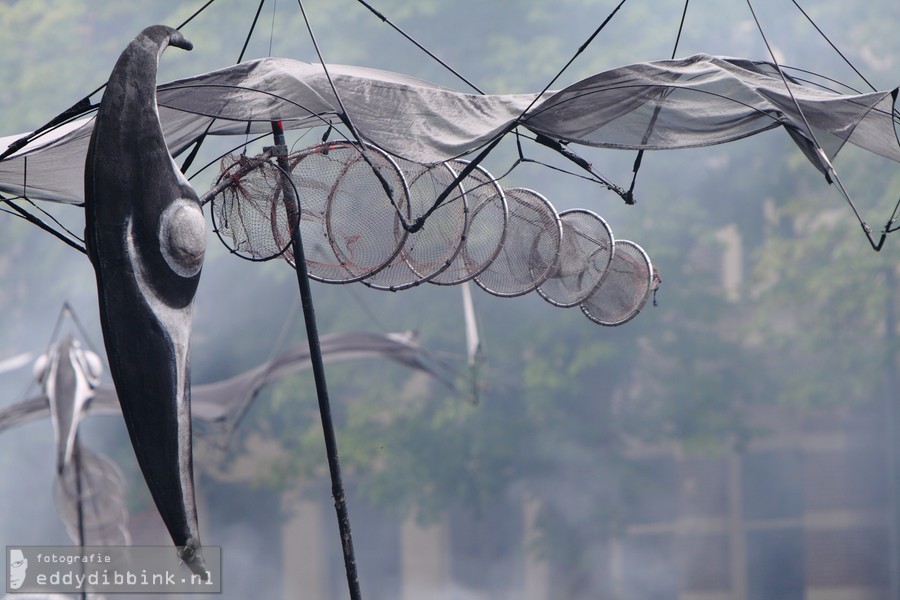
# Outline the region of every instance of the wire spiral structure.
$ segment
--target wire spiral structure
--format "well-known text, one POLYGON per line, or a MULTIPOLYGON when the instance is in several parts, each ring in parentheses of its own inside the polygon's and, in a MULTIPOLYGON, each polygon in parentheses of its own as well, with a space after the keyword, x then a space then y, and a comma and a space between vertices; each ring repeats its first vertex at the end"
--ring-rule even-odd
POLYGON ((453 185, 458 172, 445 163, 429 166, 403 160, 398 161, 409 187, 409 201, 406 205, 402 220, 395 220, 395 241, 400 247, 400 251, 391 262, 362 281, 365 285, 377 289, 395 291, 409 288, 430 280, 450 266, 461 250, 468 228, 468 204, 467 195, 462 185, 456 186, 441 205, 428 218, 423 228, 408 234, 402 223, 411 223, 425 214, 440 193, 453 185))
POLYGON ((604 218, 584 208, 557 212, 549 200, 536 191, 524 188, 503 188, 490 173, 478 165, 457 182, 468 163, 457 159, 429 166, 393 157, 373 145, 342 140, 318 144, 282 157, 277 165, 272 155, 229 157, 223 161, 222 174, 211 193, 213 220, 219 237, 233 253, 250 260, 267 260, 281 256, 294 266, 290 243, 294 227, 300 227, 309 277, 324 283, 361 283, 376 290, 399 291, 427 283, 446 286, 473 280, 482 290, 499 297, 516 297, 535 291, 550 304, 563 308, 578 307, 591 321, 608 327, 624 324, 638 314, 659 282, 645 250, 632 241, 616 240, 604 218), (424 225, 417 229, 411 225, 424 217, 424 225), (442 203, 435 205, 437 198, 448 190, 442 203))

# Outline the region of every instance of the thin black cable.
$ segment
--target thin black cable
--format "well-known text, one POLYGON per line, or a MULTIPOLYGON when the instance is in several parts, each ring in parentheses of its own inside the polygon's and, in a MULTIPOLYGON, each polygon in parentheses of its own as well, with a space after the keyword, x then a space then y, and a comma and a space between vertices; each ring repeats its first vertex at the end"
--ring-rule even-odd
POLYGON ((392 22, 381 13, 364 0, 356 0, 370 11, 383 22, 387 24, 443 67, 480 94, 486 93, 477 86, 424 46, 392 22))
MULTIPOLYGON (((622 0, 560 70, 548 83, 540 93, 536 95, 529 104, 514 121, 514 125, 518 125, 526 115, 565 71, 590 44, 625 4, 626 0, 622 0)), ((634 199, 632 195, 624 190, 607 182, 598 174, 594 171, 591 164, 556 140, 552 140, 552 144, 545 144, 588 171, 602 184, 615 191, 624 199, 627 204, 634 204, 634 199)), ((506 130, 500 136, 504 135, 510 131, 506 130)))
POLYGON ((777 70, 804 124, 818 155, 819 159, 826 171, 826 177, 829 182, 833 181, 851 208, 868 238, 875 251, 880 251, 887 233, 882 234, 881 240, 876 244, 871 235, 872 229, 863 219, 849 194, 844 187, 834 168, 818 140, 807 118, 794 94, 782 69, 770 45, 754 9, 751 0, 746 1, 764 43, 777 70))
POLYGON ((30 198, 23 196, 23 199, 27 201, 32 206, 51 220, 70 236, 82 244, 84 244, 84 240, 64 225, 54 216, 33 202, 30 198))
MULTIPOLYGON (((490 144, 489 148, 476 158, 473 165, 466 167, 447 187, 438 197, 429 210, 412 223, 408 223, 393 199, 393 195, 389 193, 389 197, 397 213, 404 230, 411 233, 420 230, 426 220, 441 204, 450 194, 455 187, 461 182, 500 140, 508 131, 502 134, 490 144)), ((481 95, 485 95, 485 92, 408 34, 397 26, 381 13, 364 0, 356 0, 377 17, 390 26, 418 48, 481 95)))
POLYGON ((354 138, 362 148, 363 142, 351 120, 334 83, 327 66, 306 13, 302 0, 298 0, 298 4, 311 40, 324 73, 339 106, 342 117, 354 138))
POLYGON ((270 27, 270 36, 268 52, 268 56, 272 55, 273 42, 274 38, 274 34, 275 20, 277 8, 277 0, 273 1, 272 19, 270 27))
POLYGON ((100 357, 105 356, 98 351, 96 345, 92 342, 91 337, 73 309, 67 299, 61 308, 44 353, 48 355, 52 346, 58 337, 65 317, 71 318, 88 348, 100 357))
POLYGON ((685 22, 690 0, 685 0, 685 3, 678 30, 671 57, 671 59, 674 59, 676 55, 685 22))
POLYGON ((26 155, 23 160, 23 191, 20 198, 26 201, 39 211, 49 218, 58 226, 70 236, 79 242, 83 245, 85 241, 71 231, 61 223, 52 215, 42 208, 36 205, 28 196, 27 181, 28 183, 28 156, 26 155))
POLYGON ((0 201, 6 204, 19 214, 20 217, 53 235, 68 245, 86 255, 87 253, 86 249, 75 242, 67 238, 38 218, 33 215, 10 199, 0 194, 0 201))
POLYGON ((257 10, 255 14, 249 31, 246 37, 242 48, 238 58, 236 62, 239 63, 242 61, 254 31, 259 17, 266 0, 260 0, 257 10))
POLYGON ((898 211, 900 211, 900 198, 898 198, 898 201, 886 226, 885 232, 890 233, 898 230, 899 228, 891 228, 892 224, 896 223, 897 219, 898 211))
MULTIPOLYGON (((786 71, 794 71, 805 74, 814 75, 822 80, 835 84, 854 94, 861 95, 866 93, 848 84, 831 77, 826 76, 817 72, 792 66, 783 65, 780 67, 786 71)), ((823 84, 821 81, 817 81, 792 75, 792 80, 801 83, 829 92, 836 94, 841 94, 845 93, 823 84)), ((870 108, 870 111, 890 117, 896 124, 900 125, 900 109, 892 107, 890 112, 886 111, 875 106, 870 108)), ((879 93, 877 89, 875 93, 879 93)))
MULTIPOLYGON (((412 224, 407 223, 396 204, 394 204, 393 195, 389 193, 389 196, 397 211, 401 224, 407 232, 414 233, 421 229, 427 219, 442 203, 452 192, 455 187, 460 184, 501 140, 505 135, 511 131, 515 131, 517 126, 521 119, 574 61, 589 45, 599 33, 611 20, 618 11, 624 4, 626 0, 622 0, 619 4, 612 12, 594 32, 582 45, 568 62, 559 72, 531 102, 510 125, 503 131, 492 141, 487 146, 476 158, 467 165, 437 198, 430 208, 412 224)), ((594 171, 589 163, 573 152, 567 150, 557 143, 550 146, 587 170, 593 175, 593 178, 581 177, 597 182, 618 193, 624 197, 624 190, 608 182, 601 176, 594 171)), ((344 113, 347 118, 347 125, 358 139, 355 129, 349 121, 349 117, 344 109, 344 113)), ((364 4, 386 22, 387 20, 364 2, 357 0, 364 4)), ((510 168, 504 176, 508 175, 521 160, 510 168)), ((479 89, 470 83, 463 78, 470 85, 480 93, 484 93, 479 89)), ((382 178, 379 172, 372 167, 381 180, 382 178)), ((382 180, 382 186, 386 185, 386 181, 382 180)), ((302 11, 302 0, 297 0, 300 2, 302 11)), ((436 60, 441 61, 429 53, 436 60)), ((556 169, 560 171, 567 172, 561 169, 556 169)), ((307 20, 307 28, 310 24, 307 20)), ((337 101, 341 102, 339 96, 337 101)), ((364 152, 362 157, 366 158, 364 152)), ((323 60, 319 55, 320 61, 323 60)), ((342 103, 341 107, 343 111, 342 103)))
MULTIPOLYGON (((180 170, 182 174, 186 175, 187 171, 192 165, 198 154, 203 142, 217 119, 212 118, 204 131, 194 142, 190 152, 182 164, 180 170)), ((174 158, 181 154, 180 152, 172 157, 174 158)))
MULTIPOLYGON (((504 172, 498 176, 494 176, 494 180, 498 183, 507 177, 521 164, 527 160, 523 159, 518 159, 504 172)), ((584 177, 583 175, 578 177, 584 177)))
MULTIPOLYGON (((301 134, 293 141, 289 150, 289 154, 296 152, 296 148, 299 143, 303 142, 305 138, 313 129, 308 129, 303 133, 301 134)), ((331 132, 334 128, 330 125, 326 130, 325 134, 321 137, 321 145, 326 143, 331 132)))
MULTIPOLYGON (((566 157, 568 150, 563 151, 549 143, 553 141, 541 135, 535 138, 530 138, 516 131, 515 133, 518 152, 519 157, 508 170, 498 177, 494 177, 494 181, 498 182, 509 176, 519 165, 527 163, 539 165, 561 173, 595 183, 599 183, 611 191, 624 198, 626 193, 622 188, 608 181, 600 174, 595 171, 589 163, 586 170, 591 173, 591 177, 583 175, 533 159, 525 157, 522 148, 520 138, 524 137, 531 140, 561 152, 566 157)), ((572 160, 581 163, 573 158, 572 160)))
POLYGON ((805 10, 800 6, 796 0, 792 0, 792 2, 795 6, 803 15, 822 37, 844 61, 873 91, 877 91, 875 87, 868 80, 837 47, 817 24, 813 20, 805 10))
MULTIPOLYGON (((876 87, 863 75, 849 59, 831 40, 818 25, 798 3, 796 0, 792 0, 793 4, 832 48, 856 74, 865 83, 874 91, 877 91, 876 87)), ((900 115, 900 110, 894 108, 893 113, 896 116, 900 115)))
MULTIPOLYGON (((772 61, 782 80, 786 89, 806 128, 809 135, 817 150, 822 151, 822 148, 805 114, 796 98, 784 72, 780 65, 763 29, 754 9, 751 0, 746 0, 748 6, 772 61)), ((830 167, 830 162, 826 162, 823 166, 830 167)))
MULTIPOLYGON (((217 119, 213 117, 203 133, 198 137, 194 143, 191 151, 183 163, 180 170, 184 174, 190 168, 209 132, 217 119)), ((260 2, 245 40, 236 62, 237 63, 241 62, 247 49, 262 9, 267 0, 260 0, 260 2)))
MULTIPOLYGON (((595 183, 599 183, 611 191, 620 196, 624 195, 625 191, 620 187, 605 181, 598 181, 597 178, 579 174, 572 171, 533 159, 527 158, 521 158, 516 163, 530 163, 539 165, 561 173, 589 181, 595 183)), ((497 179, 498 180, 507 176, 512 169, 497 179)))
MULTIPOLYGON (((4 152, 0 153, 0 161, 6 158, 45 133, 53 130, 65 123, 92 110, 96 109, 98 105, 90 104, 90 98, 106 88, 107 84, 105 81, 103 84, 77 102, 77 103, 42 126, 12 143, 4 152)), ((190 22, 212 4, 216 0, 209 0, 180 25, 175 29, 179 30, 190 22)))
POLYGON ((359 145, 361 157, 369 166, 393 205, 405 229, 407 225, 402 214, 394 199, 394 192, 391 186, 380 171, 371 161, 365 151, 366 147, 343 103, 328 69, 305 10, 302 0, 298 0, 298 4, 311 40, 324 73, 340 108, 339 116, 359 145))
POLYGON ((68 301, 65 301, 63 307, 66 313, 72 320, 80 333, 83 340, 89 349, 99 356, 103 356, 98 350, 96 345, 93 343, 90 335, 78 316, 68 301))
MULTIPOLYGON (((77 430, 76 430, 74 444, 74 454, 73 458, 75 462, 77 523, 78 535, 78 543, 82 552, 86 543, 85 532, 82 480, 81 446, 77 430)), ((87 600, 87 594, 86 587, 82 586, 81 595, 81 600, 87 600)), ((85 569, 85 565, 83 561, 80 563, 81 576, 84 577, 85 569)), ((65 488, 65 483, 63 480, 63 485, 65 488)))
POLYGON ((559 142, 538 133, 534 141, 555 150, 591 174, 593 178, 588 178, 610 190, 615 192, 629 204, 633 204, 635 200, 631 196, 629 192, 605 179, 600 173, 595 170, 590 162, 575 153, 559 142))
POLYGON ((180 25, 175 29, 179 30, 185 26, 212 4, 216 0, 208 0, 201 8, 196 11, 186 20, 180 25))
POLYGON ((69 108, 62 112, 40 127, 16 140, 8 146, 6 150, 0 153, 0 162, 20 150, 36 139, 96 109, 99 105, 90 103, 90 97, 105 88, 106 84, 104 84, 69 108))
POLYGON ((191 180, 216 163, 225 157, 239 149, 244 148, 245 150, 247 146, 252 143, 268 137, 271 134, 260 134, 260 135, 252 139, 245 140, 245 142, 233 147, 210 161, 201 167, 188 178, 189 182, 191 180))
MULTIPOLYGON (((796 71, 796 72, 815 76, 823 80, 837 85, 855 94, 862 94, 862 91, 850 85, 833 78, 824 75, 811 70, 785 65, 781 67, 787 71, 796 71)), ((794 80, 810 85, 835 94, 842 93, 836 89, 826 86, 821 82, 799 77, 798 75, 791 75, 794 80)))
POLYGON ((601 24, 579 48, 569 60, 542 90, 522 112, 519 116, 517 120, 522 118, 534 105, 550 88, 557 80, 591 43, 594 39, 605 27, 617 13, 627 0, 621 0, 614 10, 611 12, 601 24))
POLYGON ((410 225, 402 223, 405 230, 410 233, 418 232, 424 225, 426 221, 430 216, 446 199, 453 191, 483 160, 515 126, 515 122, 496 136, 496 138, 482 150, 482 152, 471 161, 462 169, 459 172, 452 182, 439 194, 430 208, 410 225))
POLYGON ((45 354, 49 355, 51 348, 57 339, 67 312, 67 303, 64 303, 59 312, 53 329, 45 350, 45 354))
MULTIPOLYGON (((641 166, 644 153, 644 149, 639 149, 633 165, 633 177, 627 193, 626 202, 629 198, 633 204, 634 198, 633 194, 636 183, 637 176, 641 166)), ((672 53, 670 58, 674 60, 676 55, 685 22, 690 0, 685 0, 684 6, 672 53)), ((661 101, 662 97, 654 108, 654 111, 643 139, 642 144, 646 144, 650 136, 655 125, 662 107, 661 101)))

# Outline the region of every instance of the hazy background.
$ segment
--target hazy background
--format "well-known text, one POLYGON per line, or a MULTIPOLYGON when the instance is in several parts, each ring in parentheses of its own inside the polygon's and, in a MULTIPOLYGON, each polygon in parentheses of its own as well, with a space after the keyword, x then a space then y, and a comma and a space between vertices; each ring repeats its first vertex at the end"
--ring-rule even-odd
MULTIPOLYGON (((886 598, 891 580, 891 519, 896 509, 890 440, 897 331, 889 325, 896 300, 896 239, 874 254, 848 207, 780 130, 737 143, 701 150, 646 154, 636 186, 637 206, 629 207, 599 186, 534 165, 519 166, 502 184, 537 189, 560 210, 588 207, 607 219, 617 239, 631 239, 645 248, 664 279, 657 301, 624 327, 601 329, 575 309, 555 309, 535 295, 501 300, 473 288, 483 344, 475 401, 469 393, 460 289, 427 286, 391 295, 362 287, 312 284, 321 332, 417 330, 423 345, 456 370, 460 388, 454 392, 375 359, 334 367, 329 374, 365 598, 398 599, 401 593, 400 532, 404 520, 445 524, 446 576, 439 588, 421 592, 421 598, 524 598, 529 557, 547 566, 548 598, 799 598, 830 589, 864 598, 886 598), (856 527, 868 532, 822 545, 845 549, 863 565, 843 579, 823 577, 850 559, 821 554, 817 537, 856 527), (534 507, 534 544, 523 538, 524 506, 534 507), (821 481, 830 482, 834 505, 816 506, 821 481)), ((223 455, 201 435, 196 462, 205 543, 222 545, 228 570, 222 598, 244 598, 266 580, 258 598, 315 597, 286 587, 281 537, 291 493, 320 504, 329 598, 346 597, 311 377, 298 376, 266 390, 223 455)), ((4 49, 0 57, 0 136, 33 130, 102 84, 123 47, 146 25, 179 25, 201 2, 3 0, 0 4, 4 49)), ((601 0, 458 2, 388 0, 376 7, 488 93, 540 91, 616 5, 601 0)), ((212 234, 195 307, 193 375, 196 384, 228 377, 306 337, 296 315, 296 281, 284 261, 253 265, 230 256, 212 234)), ((45 351, 63 302, 70 302, 97 347, 101 347, 93 273, 85 257, 21 220, 0 214, 0 358, 45 351)), ((0 546, 69 543, 52 503, 53 435, 48 419, 0 434, 0 546)), ((393 70, 471 91, 353 0, 308 1, 305 6, 326 61, 393 70)), ((892 89, 900 78, 899 5, 893 0, 858 3, 818 0, 803 8, 878 89, 892 89)), ((630 0, 554 87, 621 64, 671 57, 683 6, 680 1, 630 0)), ((195 46, 191 53, 170 49, 161 60, 160 81, 233 64, 239 55, 258 3, 219 0, 182 30, 195 46)), ((692 1, 676 54, 705 53, 769 59, 744 1, 692 1)), ((757 9, 780 60, 866 88, 790 2, 767 3, 757 9)), ((898 166, 848 149, 835 165, 876 233, 890 214, 900 188, 898 166)), ((244 58, 272 55, 317 61, 297 3, 268 1, 244 58)), ((153 510, 119 420, 109 417, 85 421, 83 442, 114 457, 129 477, 134 535, 154 536, 153 510)), ((610 180, 627 187, 635 153, 587 150, 582 152, 610 180)), ((28 367, 0 375, 0 407, 36 394, 28 367)), ((507 171, 517 154, 508 142, 484 162, 495 175, 507 171)), ((81 208, 47 206, 78 233, 84 228, 81 208)), ((525 155, 569 167, 534 144, 525 143, 525 155)), ((215 166, 193 180, 201 194, 215 175, 215 166)), ((210 143, 194 168, 228 148, 210 143)))

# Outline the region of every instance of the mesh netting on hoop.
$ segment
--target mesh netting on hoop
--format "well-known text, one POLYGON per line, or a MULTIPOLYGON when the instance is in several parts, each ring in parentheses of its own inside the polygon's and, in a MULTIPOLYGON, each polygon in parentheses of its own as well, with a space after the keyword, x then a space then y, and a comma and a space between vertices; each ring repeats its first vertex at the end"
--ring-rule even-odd
MULTIPOLYGON (((461 186, 457 186, 427 218, 422 228, 405 236, 400 253, 385 267, 362 281, 365 285, 378 289, 396 291, 409 288, 429 280, 447 268, 459 252, 466 235, 468 215, 466 194, 461 186)), ((457 172, 445 164, 429 166, 401 159, 396 159, 409 185, 409 203, 405 218, 408 224, 414 222, 431 208, 440 194, 453 185, 457 172)), ((397 239, 405 232, 398 221, 397 239)))
POLYGON ((577 305, 593 293, 601 283, 608 270, 612 258, 614 241, 612 232, 605 220, 591 211, 583 209, 572 209, 559 214, 563 232, 559 256, 559 264, 548 279, 536 289, 540 296, 557 307, 572 307, 577 305))
MULTIPOLYGON (((326 223, 326 209, 330 195, 345 167, 343 160, 347 159, 354 160, 356 153, 351 147, 346 148, 351 152, 335 149, 333 157, 328 149, 329 145, 318 145, 289 155, 287 159, 292 181, 297 189, 300 200, 300 231, 309 276, 314 279, 329 282, 341 282, 353 278, 342 266, 334 251, 328 238, 326 223)), ((295 266, 293 250, 289 249, 283 256, 291 265, 295 266)))
POLYGON ((636 316, 643 308, 653 289, 653 270, 649 257, 641 247, 631 241, 623 240, 615 240, 614 253, 606 276, 595 292, 581 303, 581 309, 588 318, 601 325, 612 326, 624 324, 636 316))
MULTIPOLYGON (((504 191, 491 174, 480 166, 476 166, 461 183, 466 195, 469 215, 465 237, 459 251, 448 266, 428 281, 440 285, 455 285, 472 279, 485 270, 498 255, 505 239, 508 213, 504 191)), ((447 163, 459 173, 469 164, 461 160, 454 160, 447 163)))
POLYGON ((505 241, 498 255, 483 272, 474 278, 475 282, 487 292, 497 296, 506 297, 518 296, 534 290, 548 278, 556 268, 562 232, 559 216, 549 201, 537 192, 522 187, 505 190, 508 212, 505 241))
POLYGON ((265 157, 247 157, 242 155, 228 157, 222 161, 223 169, 215 187, 225 186, 213 197, 211 211, 214 230, 222 242, 233 254, 252 261, 266 261, 281 255, 287 250, 291 240, 288 213, 285 204, 286 174, 275 164, 265 157))
POLYGON ((66 465, 54 483, 54 499, 59 516, 65 525, 70 538, 76 543, 80 543, 80 533, 84 535, 84 545, 130 545, 130 535, 128 529, 128 513, 125 501, 125 484, 124 477, 119 469, 110 459, 79 446, 74 459, 66 465), (80 482, 76 477, 80 472, 80 482))
MULTIPOLYGON (((348 283, 358 281, 385 267, 399 252, 405 237, 405 231, 397 232, 399 221, 398 210, 405 212, 408 201, 408 188, 403 175, 392 158, 370 144, 363 147, 350 141, 335 141, 317 145, 288 156, 291 178, 298 191, 301 207, 300 228, 308 272, 311 278, 326 283, 348 283)), ((293 265, 293 254, 289 248, 284 257, 293 265)))

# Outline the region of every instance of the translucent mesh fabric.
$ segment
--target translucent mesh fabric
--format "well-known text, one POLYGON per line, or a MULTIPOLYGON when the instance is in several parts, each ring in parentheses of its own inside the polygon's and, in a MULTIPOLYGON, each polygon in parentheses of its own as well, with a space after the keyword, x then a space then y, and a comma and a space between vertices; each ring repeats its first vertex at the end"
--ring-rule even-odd
POLYGON ((504 243, 498 255, 484 271, 475 278, 475 282, 486 291, 494 295, 505 297, 518 296, 533 290, 547 279, 556 267, 562 234, 559 217, 550 202, 537 192, 523 188, 513 188, 505 191, 509 212, 504 243))
POLYGON ((653 283, 652 279, 653 269, 649 258, 642 248, 633 242, 617 239, 614 246, 614 253, 606 276, 596 291, 581 303, 582 310, 587 317, 598 324, 612 326, 624 324, 636 316, 644 306, 652 290, 653 283))
POLYGON ((223 161, 223 170, 218 183, 229 183, 227 187, 213 197, 211 210, 214 229, 222 242, 233 253, 248 260, 259 261, 269 260, 282 254, 290 243, 291 238, 287 212, 285 206, 285 173, 276 165, 263 158, 236 157, 232 156, 223 161))
MULTIPOLYGON (((497 256, 503 244, 506 232, 507 208, 504 191, 491 174, 480 166, 476 166, 462 182, 468 204, 469 216, 466 235, 459 251, 449 266, 428 281, 435 284, 452 285, 467 281, 483 272, 497 256)), ((447 163, 458 172, 466 167, 467 161, 454 160, 447 163)))
POLYGON ((547 280, 537 288, 538 293, 551 304, 561 307, 573 307, 591 295, 606 275, 613 253, 613 234, 606 221, 592 211, 581 209, 574 209, 560 213, 562 235, 558 266, 547 280))
MULTIPOLYGON (((287 159, 291 178, 297 190, 300 208, 300 231, 308 273, 311 278, 321 281, 341 281, 350 278, 350 274, 342 267, 328 239, 325 218, 325 210, 331 190, 340 175, 342 167, 338 159, 347 154, 336 151, 331 159, 323 152, 324 148, 317 146, 299 152, 290 154, 287 159), (303 168, 297 168, 302 162, 303 168)), ((291 265, 295 265, 293 249, 289 248, 283 256, 291 265)))
MULTIPOLYGON (((278 57, 255 60, 162 85, 158 92, 159 115, 170 152, 177 156, 206 132, 211 135, 238 135, 270 132, 272 120, 282 120, 287 130, 307 129, 338 122, 345 109, 361 136, 394 155, 430 165, 467 154, 501 135, 517 122, 552 139, 610 148, 669 149, 711 145, 739 139, 783 126, 819 169, 824 166, 811 147, 804 116, 832 162, 846 141, 900 163, 900 151, 893 121, 894 90, 865 94, 843 95, 794 80, 789 95, 780 75, 771 63, 701 55, 682 59, 634 64, 592 75, 556 93, 548 92, 535 103, 535 95, 467 95, 401 74, 330 64, 328 78, 322 66, 278 57), (337 102, 331 83, 338 89, 342 102, 337 102)), ((84 165, 93 123, 87 118, 38 139, 20 152, 0 162, 0 191, 21 195, 26 179, 29 197, 78 204, 84 201, 84 165)), ((3 148, 21 136, 13 136, 0 143, 3 148)))
MULTIPOLYGON (((468 214, 466 196, 461 187, 457 186, 427 219, 421 229, 407 235, 398 219, 396 225, 395 238, 403 244, 400 252, 389 264, 362 282, 373 288, 395 291, 408 288, 427 281, 449 266, 459 251, 466 234, 468 214)), ((430 167, 401 159, 396 160, 403 172, 409 187, 409 202, 404 217, 408 223, 412 223, 427 212, 434 204, 439 195, 452 185, 458 173, 446 164, 438 164, 430 167)))
POLYGON ((130 545, 130 535, 127 528, 128 514, 125 499, 125 480, 119 468, 107 458, 81 447, 76 450, 80 456, 80 468, 76 469, 74 460, 67 464, 55 481, 54 498, 58 513, 65 526, 70 537, 75 543, 79 543, 80 535, 83 531, 85 545, 130 545), (80 471, 80 481, 76 477, 80 471))
MULTIPOLYGON (((318 145, 289 156, 291 178, 299 194, 301 211, 300 224, 307 269, 311 278, 328 283, 350 283, 371 275, 391 262, 401 248, 405 233, 399 225, 398 209, 405 212, 408 201, 408 189, 402 174, 392 159, 375 147, 365 146, 365 157, 357 143, 337 141, 318 145), (387 184, 391 195, 384 187, 383 182, 387 184), (380 179, 373 169, 377 169, 380 179)), ((289 249, 284 256, 293 264, 293 254, 289 249)))
POLYGON ((558 140, 612 148, 667 149, 705 146, 737 140, 778 127, 784 127, 813 164, 824 170, 825 166, 816 153, 808 127, 830 159, 834 159, 846 141, 899 162, 900 150, 894 130, 892 115, 894 100, 891 92, 851 95, 842 95, 827 89, 834 84, 817 76, 811 86, 789 78, 790 92, 776 66, 766 62, 698 54, 682 59, 633 64, 596 74, 571 85, 536 106, 524 119, 524 125, 533 131, 558 140))

